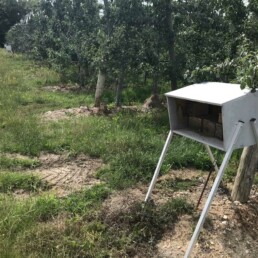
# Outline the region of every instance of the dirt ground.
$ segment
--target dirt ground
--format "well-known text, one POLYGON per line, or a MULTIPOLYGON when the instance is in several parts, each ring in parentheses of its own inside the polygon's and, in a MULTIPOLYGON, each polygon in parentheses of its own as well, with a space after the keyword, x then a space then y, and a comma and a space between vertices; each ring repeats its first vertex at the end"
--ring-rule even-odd
MULTIPOLYGON (((220 188, 211 206, 207 221, 204 228, 201 232, 199 239, 193 250, 192 257, 199 258, 213 257, 238 258, 253 258, 258 257, 258 226, 257 222, 258 214, 258 192, 256 187, 254 187, 251 194, 250 201, 243 205, 237 202, 232 202, 229 195, 220 188)), ((159 258, 175 258, 183 257, 198 219, 194 221, 192 216, 184 215, 175 226, 173 230, 167 230, 163 237, 156 246, 156 251, 152 257, 159 258)), ((191 203, 196 205, 205 181, 207 173, 195 170, 187 169, 172 171, 168 174, 159 178, 157 185, 160 183, 175 177, 183 179, 191 179, 198 180, 199 184, 185 191, 175 192, 156 187, 153 192, 152 198, 157 206, 171 198, 180 197, 184 197, 191 203)), ((129 189, 116 193, 107 200, 105 205, 111 213, 120 210, 126 210, 135 200, 143 201, 147 190, 147 186, 137 186, 137 187, 129 189)), ((201 204, 196 212, 198 215, 201 211, 211 188, 212 183, 211 181, 203 197, 201 204)))
POLYGON ((45 121, 56 121, 64 119, 68 119, 72 117, 76 117, 81 116, 87 117, 91 115, 97 114, 99 113, 99 109, 97 108, 89 108, 85 106, 82 106, 78 108, 61 109, 59 110, 47 111, 46 113, 42 114, 42 119, 45 121))
MULTIPOLYGON (((57 110, 48 111, 41 115, 42 121, 58 121, 64 119, 68 119, 72 117, 78 117, 82 116, 87 117, 91 115, 111 115, 122 110, 127 110, 135 112, 149 112, 152 108, 156 107, 160 108, 164 108, 164 106, 159 99, 158 100, 156 95, 156 97, 150 96, 152 97, 148 98, 142 106, 123 106, 112 109, 112 110, 108 109, 106 105, 102 104, 100 108, 83 106, 76 108, 69 108, 57 110)), ((84 90, 77 85, 54 85, 52 86, 47 86, 43 87, 43 90, 53 92, 60 92, 64 93, 73 92, 79 92, 84 90)))
POLYGON ((82 91, 82 90, 79 85, 72 85, 62 84, 64 85, 60 84, 62 85, 56 85, 44 86, 42 89, 46 91, 55 92, 64 92, 62 93, 75 92, 82 91))
MULTIPOLYGON (((251 194, 249 203, 243 205, 238 202, 231 202, 229 194, 220 188, 213 201, 208 215, 208 219, 203 230, 202 230, 198 241, 193 251, 193 257, 230 257, 234 258, 247 257, 258 258, 258 227, 257 223, 258 213, 258 192, 256 187, 254 187, 251 194)), ((183 257, 183 256, 193 232, 195 224, 190 216, 183 216, 176 225, 173 231, 169 231, 164 235, 162 240, 157 244, 157 257, 183 257)), ((197 204, 201 191, 203 187, 202 183, 186 191, 175 192, 172 197, 184 196, 190 203, 197 204)), ((176 176, 182 178, 194 178, 198 177, 201 180, 207 177, 201 172, 190 170, 184 170, 182 171, 171 171, 170 176, 176 176)), ((211 188, 212 180, 211 180, 200 205, 197 211, 201 212, 211 188)), ((161 191, 157 191, 152 198, 161 199, 166 194, 161 191)))
POLYGON ((43 154, 39 156, 39 161, 43 165, 33 171, 33 174, 38 175, 41 179, 45 181, 50 185, 51 189, 50 191, 54 193, 58 196, 64 196, 72 192, 81 190, 83 188, 90 187, 96 184, 100 184, 100 180, 96 179, 95 174, 96 170, 103 165, 102 161, 99 159, 94 159, 89 157, 85 155, 80 155, 75 158, 72 158, 65 154, 61 155, 51 154, 43 154))

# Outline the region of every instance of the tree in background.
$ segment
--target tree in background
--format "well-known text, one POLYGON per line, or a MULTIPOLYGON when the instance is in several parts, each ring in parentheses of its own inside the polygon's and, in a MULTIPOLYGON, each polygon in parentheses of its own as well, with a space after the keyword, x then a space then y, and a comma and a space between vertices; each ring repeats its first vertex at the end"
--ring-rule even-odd
POLYGON ((245 34, 247 38, 251 41, 254 48, 257 49, 258 47, 258 31, 257 27, 258 21, 258 1, 256 0, 249 0, 248 11, 248 18, 246 21, 246 29, 245 34))
POLYGON ((181 56, 184 77, 188 83, 207 81, 207 80, 228 82, 236 78, 233 59, 237 57, 237 48, 242 42, 242 35, 245 30, 245 22, 247 15, 246 8, 241 0, 213 1, 194 0, 196 1, 185 1, 185 6, 179 5, 179 10, 178 19, 182 19, 186 22, 179 22, 178 49, 181 56))
POLYGON ((139 67, 142 61, 142 51, 143 45, 142 32, 144 28, 145 21, 145 12, 143 3, 141 1, 133 0, 126 1, 120 0, 115 0, 113 3, 113 14, 114 24, 112 36, 110 39, 109 50, 109 65, 112 71, 116 78, 116 84, 115 105, 120 107, 121 103, 121 96, 122 90, 125 86, 126 74, 132 74, 132 72, 136 74, 136 70, 140 68, 139 67))
POLYGON ((99 25, 99 30, 97 35, 98 47, 95 57, 95 61, 98 67, 97 83, 96 85, 95 96, 94 107, 100 107, 104 88, 107 74, 107 69, 108 51, 109 53, 108 47, 113 28, 113 25, 111 17, 111 2, 107 0, 104 0, 104 4, 102 7, 102 14, 101 21, 99 25))
POLYGON ((145 87, 150 85, 146 84, 150 77, 153 81, 150 90, 151 95, 157 95, 159 91, 159 85, 170 82, 171 88, 175 89, 192 80, 196 81, 211 78, 212 70, 217 70, 213 74, 216 80, 231 80, 234 76, 235 70, 231 73, 231 60, 237 55, 236 50, 241 41, 241 36, 244 30, 244 22, 246 18, 246 9, 241 0, 213 1, 198 0, 188 1, 161 0, 135 1, 106 0, 99 6, 97 1, 83 0, 55 0, 41 0, 31 13, 29 17, 13 27, 8 34, 8 40, 13 43, 16 50, 26 52, 38 59, 45 60, 63 72, 63 76, 78 73, 73 80, 84 86, 87 78, 92 82, 96 76, 96 72, 98 72, 95 96, 95 106, 99 106, 105 83, 108 74, 109 83, 116 87, 116 105, 120 105, 123 86, 133 83, 142 84, 141 80, 144 76, 145 87), (74 73, 70 73, 73 66, 74 73))
POLYGON ((65 76, 69 67, 73 66, 78 68, 77 75, 75 81, 79 83, 81 87, 84 87, 86 78, 93 66, 93 61, 96 50, 96 36, 98 31, 99 15, 99 11, 97 1, 85 0, 58 0, 54 1, 48 0, 44 0, 39 3, 28 17, 15 26, 9 31, 7 36, 10 42, 17 51, 31 53, 33 57, 39 60, 46 60, 54 66, 65 76))
POLYGON ((9 29, 23 18, 25 14, 29 12, 29 6, 26 2, 25 0, 18 1, 16 0, 0 0, 0 46, 2 47, 6 40, 5 41, 5 36, 9 29))

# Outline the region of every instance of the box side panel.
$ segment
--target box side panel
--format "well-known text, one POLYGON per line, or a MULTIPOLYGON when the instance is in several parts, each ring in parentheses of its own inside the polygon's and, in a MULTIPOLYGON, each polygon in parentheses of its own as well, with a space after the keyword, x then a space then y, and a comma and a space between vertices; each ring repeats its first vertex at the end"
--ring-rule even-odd
POLYGON ((172 130, 174 130, 178 128, 178 120, 177 116, 176 107, 175 99, 172 97, 168 97, 167 95, 168 110, 170 126, 171 131, 172 130))
MULTIPOLYGON (((224 104, 222 108, 223 131, 224 139, 224 147, 227 151, 236 125, 240 121, 245 122, 241 130, 237 143, 235 144, 235 148, 241 148, 249 146, 256 144, 256 143, 250 122, 251 119, 257 119, 258 123, 258 94, 250 93, 246 95, 246 96, 224 104)), ((256 128, 258 131, 258 124, 256 128)))

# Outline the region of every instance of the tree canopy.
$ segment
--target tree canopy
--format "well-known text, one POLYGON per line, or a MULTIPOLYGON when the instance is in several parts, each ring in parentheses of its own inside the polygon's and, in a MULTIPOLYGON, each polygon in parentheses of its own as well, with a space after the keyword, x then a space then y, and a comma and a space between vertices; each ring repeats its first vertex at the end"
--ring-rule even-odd
MULTIPOLYGON (((149 93, 158 94, 162 85, 170 85, 171 90, 189 83, 208 80, 241 82, 246 86, 246 70, 252 73, 252 78, 256 77, 255 54, 257 50, 258 31, 257 16, 257 0, 251 0, 247 6, 240 0, 213 0, 209 1, 199 0, 186 1, 182 0, 149 0, 145 1, 131 0, 127 1, 117 0, 106 0, 101 2, 96 0, 39 0, 30 5, 31 12, 26 18, 19 22, 10 19, 9 24, 17 23, 8 32, 7 39, 16 51, 24 52, 39 60, 44 60, 61 71, 65 77, 78 83, 82 86, 93 84, 97 75, 100 71, 108 86, 116 88, 116 104, 121 105, 121 93, 124 88, 130 85, 137 91, 139 87, 149 89, 149 93), (247 66, 253 67, 248 70, 247 66)), ((12 1, 24 7, 24 2, 12 1)), ((1 0, 6 6, 10 1, 1 0)))
POLYGON ((26 14, 30 12, 31 9, 36 1, 31 0, 29 1, 23 0, 17 1, 19 0, 0 0, 0 47, 1 45, 2 47, 5 42, 5 38, 6 34, 10 28, 21 20, 26 14))

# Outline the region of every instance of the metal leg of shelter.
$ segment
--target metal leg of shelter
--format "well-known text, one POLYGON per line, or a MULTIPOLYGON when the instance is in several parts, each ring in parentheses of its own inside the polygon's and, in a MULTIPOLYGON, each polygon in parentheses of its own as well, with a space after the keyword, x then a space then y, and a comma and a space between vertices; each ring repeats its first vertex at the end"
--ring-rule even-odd
MULTIPOLYGON (((213 166, 216 172, 218 173, 219 168, 218 167, 216 161, 210 148, 209 145, 205 144, 204 144, 211 160, 213 166)), ((203 196, 204 192, 206 188, 211 175, 213 171, 211 169, 206 180, 200 196, 196 205, 196 209, 198 209, 200 203, 203 196)))
POLYGON ((170 129, 170 131, 167 138, 164 146, 160 157, 155 171, 147 193, 145 198, 145 202, 147 202, 149 199, 151 195, 153 189, 157 180, 157 178, 159 174, 161 167, 162 164, 164 160, 165 154, 166 154, 170 143, 173 135, 173 133, 170 129))
POLYGON ((219 169, 217 165, 216 159, 215 159, 213 154, 209 146, 210 145, 204 144, 211 160, 212 164, 213 165, 216 172, 218 173, 219 169))
POLYGON ((219 185, 221 181, 226 167, 234 149, 234 144, 235 144, 237 140, 242 126, 243 126, 243 122, 238 122, 238 123, 234 132, 228 149, 225 155, 212 188, 200 217, 194 232, 187 249, 184 258, 189 258, 191 254, 193 248, 196 242, 204 222, 209 210, 210 206, 215 195, 219 185))
POLYGON ((195 209, 197 210, 201 202, 201 200, 203 196, 204 192, 206 188, 211 175, 213 171, 211 169, 206 180, 200 196, 196 205, 195 209))

